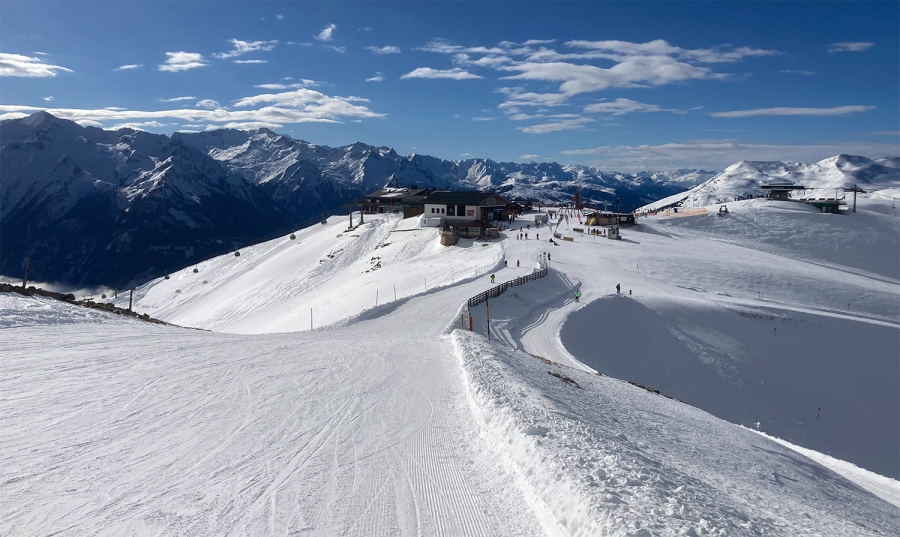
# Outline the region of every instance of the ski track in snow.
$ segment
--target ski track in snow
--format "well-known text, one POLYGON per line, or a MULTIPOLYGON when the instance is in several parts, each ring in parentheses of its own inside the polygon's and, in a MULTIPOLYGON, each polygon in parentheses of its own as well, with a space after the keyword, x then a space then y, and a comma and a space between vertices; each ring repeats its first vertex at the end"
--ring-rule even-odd
MULTIPOLYGON (((136 291, 137 310, 172 321, 233 333, 212 333, 153 325, 43 299, 0 294, 0 535, 63 533, 81 535, 163 534, 170 535, 649 535, 653 534, 898 535, 900 510, 797 452, 687 405, 604 376, 568 351, 560 334, 566 319, 608 296, 617 282, 660 311, 686 305, 794 312, 897 328, 899 285, 888 269, 859 260, 849 273, 827 263, 811 263, 768 246, 731 245, 712 231, 670 233, 671 223, 648 222, 643 233, 625 229, 623 242, 583 237, 556 247, 538 241, 468 242, 455 249, 437 248, 434 229, 397 233, 399 222, 388 217, 344 234, 339 223, 301 230, 294 241, 279 239, 200 264, 198 275, 187 270, 136 291), (460 308, 467 298, 490 287, 484 271, 493 270, 499 282, 529 273, 545 250, 553 253, 550 276, 518 287, 491 301, 493 343, 458 329, 460 308), (300 312, 311 304, 321 312, 313 332, 300 312), (841 311, 839 304, 851 296, 860 301, 854 312, 841 311), (576 287, 584 293, 579 304, 571 297, 576 287), (375 288, 383 301, 373 309, 375 288), (397 302, 390 289, 399 280, 397 302)), ((882 497, 900 498, 898 482, 881 477, 882 497)), ((471 311, 477 332, 485 333, 482 304, 471 311)))

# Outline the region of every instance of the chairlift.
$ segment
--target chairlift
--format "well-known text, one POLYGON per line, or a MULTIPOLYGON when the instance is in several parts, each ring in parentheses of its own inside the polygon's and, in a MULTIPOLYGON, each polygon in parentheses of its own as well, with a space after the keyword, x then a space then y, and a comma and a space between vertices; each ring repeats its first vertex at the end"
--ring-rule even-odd
POLYGON ((295 234, 292 233, 290 236, 290 240, 295 240, 296 238, 295 234))
POLYGON ((169 275, 167 274, 165 274, 164 279, 166 280, 170 279, 169 275))
POLYGON ((193 274, 194 272, 195 274, 199 272, 197 267, 196 266, 193 270, 193 274))
POLYGON ((104 299, 108 298, 106 297, 108 296, 104 293, 105 294, 102 294, 101 298, 104 299))
POLYGON ((239 251, 235 251, 234 254, 235 257, 240 257, 240 255, 241 255, 239 251))

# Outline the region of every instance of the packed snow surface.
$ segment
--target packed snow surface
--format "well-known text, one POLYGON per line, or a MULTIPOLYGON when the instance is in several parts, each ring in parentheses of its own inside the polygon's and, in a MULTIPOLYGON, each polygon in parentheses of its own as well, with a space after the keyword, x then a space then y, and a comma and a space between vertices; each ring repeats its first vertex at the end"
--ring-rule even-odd
POLYGON ((0 535, 249 534, 372 535, 898 535, 900 484, 888 455, 899 446, 897 360, 900 348, 900 285, 896 258, 886 259, 900 226, 890 200, 871 198, 856 215, 799 214, 792 204, 766 204, 757 200, 735 203, 729 216, 644 220, 615 241, 576 232, 574 216, 555 231, 574 240, 549 244, 550 229, 527 229, 528 241, 508 231, 501 242, 466 241, 452 248, 439 247, 436 231, 393 216, 377 217, 352 230, 337 220, 212 260, 141 287, 135 292, 136 311, 208 331, 153 325, 47 300, 0 294, 0 535), (550 273, 471 309, 472 334, 462 313, 464 301, 497 283, 530 273, 550 254, 550 273), (867 235, 888 250, 856 244, 867 235), (844 248, 857 248, 851 264, 844 248))

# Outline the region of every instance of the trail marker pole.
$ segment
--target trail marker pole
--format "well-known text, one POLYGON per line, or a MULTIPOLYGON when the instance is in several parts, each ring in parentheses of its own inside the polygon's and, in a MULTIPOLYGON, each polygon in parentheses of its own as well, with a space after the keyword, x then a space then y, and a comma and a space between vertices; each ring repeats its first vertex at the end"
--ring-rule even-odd
POLYGON ((378 304, 379 291, 377 288, 376 291, 376 296, 375 305, 377 308, 378 304))
POLYGON ((130 291, 130 294, 128 311, 132 311, 133 297, 134 287, 132 287, 130 291))
POLYGON ((22 288, 25 289, 27 284, 28 272, 30 264, 30 256, 26 257, 24 274, 22 288))
POLYGON ((422 276, 424 277, 423 278, 425 285, 425 290, 427 293, 427 277, 422 276))
POLYGON ((394 297, 395 301, 397 300, 396 289, 396 285, 393 286, 394 293, 394 297))
POLYGON ((312 332, 313 328, 313 310, 314 309, 310 308, 310 329, 312 332))

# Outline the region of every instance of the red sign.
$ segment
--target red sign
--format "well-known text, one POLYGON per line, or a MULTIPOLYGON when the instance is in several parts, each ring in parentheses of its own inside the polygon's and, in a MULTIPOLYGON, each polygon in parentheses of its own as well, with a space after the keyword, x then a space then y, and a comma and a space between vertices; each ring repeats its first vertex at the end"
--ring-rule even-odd
POLYGON ((474 210, 466 210, 467 216, 474 216, 475 212, 474 210))

